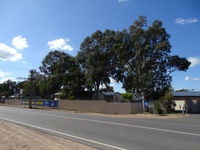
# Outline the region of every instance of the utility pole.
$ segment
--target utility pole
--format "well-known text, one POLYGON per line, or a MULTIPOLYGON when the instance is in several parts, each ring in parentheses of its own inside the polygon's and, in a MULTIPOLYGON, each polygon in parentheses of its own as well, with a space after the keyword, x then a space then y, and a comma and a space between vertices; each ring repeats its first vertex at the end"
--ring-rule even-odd
POLYGON ((29 94, 29 108, 32 108, 32 86, 33 78, 33 74, 34 70, 31 70, 30 73, 30 81, 29 94))
POLYGON ((28 78, 20 77, 16 78, 22 80, 26 80, 29 81, 27 80, 31 81, 29 83, 29 108, 32 108, 32 89, 34 77, 34 71, 36 70, 33 69, 31 70, 30 71, 30 77, 28 78))

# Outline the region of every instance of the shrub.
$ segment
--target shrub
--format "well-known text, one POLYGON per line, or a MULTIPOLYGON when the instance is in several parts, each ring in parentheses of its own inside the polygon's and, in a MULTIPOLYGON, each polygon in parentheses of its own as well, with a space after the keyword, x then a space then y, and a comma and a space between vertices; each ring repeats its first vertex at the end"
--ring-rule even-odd
POLYGON ((130 102, 132 101, 132 96, 133 98, 132 93, 122 93, 122 97, 130 102))
POLYGON ((161 106, 165 112, 166 113, 171 113, 173 111, 176 104, 175 103, 173 100, 172 91, 170 90, 171 91, 167 91, 163 97, 162 96, 160 100, 161 106))
POLYGON ((155 103, 154 101, 154 110, 153 108, 154 112, 152 113, 157 114, 163 114, 163 111, 160 101, 156 101, 155 103))

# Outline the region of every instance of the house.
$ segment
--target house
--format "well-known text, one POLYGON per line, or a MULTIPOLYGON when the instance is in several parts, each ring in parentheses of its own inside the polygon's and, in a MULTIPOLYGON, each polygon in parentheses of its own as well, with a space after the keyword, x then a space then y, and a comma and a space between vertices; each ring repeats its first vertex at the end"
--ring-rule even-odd
MULTIPOLYGON (((118 92, 98 92, 97 97, 96 96, 95 92, 84 92, 81 97, 78 98, 78 100, 101 100, 109 102, 121 102, 122 98, 122 95, 118 92)), ((59 98, 63 93, 61 92, 59 92, 55 94, 55 100, 61 99, 59 98)))
POLYGON ((102 92, 98 92, 97 97, 95 92, 94 91, 92 94, 92 100, 105 100, 104 94, 102 92))
POLYGON ((173 94, 174 100, 176 104, 175 109, 177 111, 181 111, 186 110, 190 113, 200 113, 200 91, 187 91, 183 92, 173 92, 173 94))
MULTIPOLYGON (((118 92, 99 92, 97 98, 97 100, 106 100, 108 102, 120 102, 122 99, 122 95, 118 92)), ((95 99, 95 96, 93 96, 93 99, 95 99)))
POLYGON ((103 92, 104 98, 107 102, 120 102, 122 99, 122 95, 118 92, 103 92))

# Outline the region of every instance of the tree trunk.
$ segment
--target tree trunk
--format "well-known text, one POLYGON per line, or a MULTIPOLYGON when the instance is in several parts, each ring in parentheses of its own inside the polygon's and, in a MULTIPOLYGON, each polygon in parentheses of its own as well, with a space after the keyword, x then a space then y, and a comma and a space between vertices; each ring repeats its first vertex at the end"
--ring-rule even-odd
POLYGON ((99 87, 100 84, 97 82, 95 88, 95 100, 98 100, 99 87))
POLYGON ((142 93, 141 95, 143 108, 143 112, 145 112, 145 106, 144 102, 145 98, 144 100, 144 94, 142 93))
POLYGON ((53 93, 52 98, 53 101, 55 97, 55 93, 53 93))

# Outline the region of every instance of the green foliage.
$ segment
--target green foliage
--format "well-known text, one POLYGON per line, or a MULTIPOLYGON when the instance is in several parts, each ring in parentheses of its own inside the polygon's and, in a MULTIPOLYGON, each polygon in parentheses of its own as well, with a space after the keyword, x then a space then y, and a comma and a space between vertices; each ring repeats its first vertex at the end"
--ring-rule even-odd
POLYGON ((32 79, 30 75, 29 76, 27 80, 20 82, 18 84, 20 88, 21 90, 22 88, 23 94, 22 92, 22 97, 29 97, 30 95, 30 87, 31 85, 32 89, 32 96, 33 98, 38 97, 41 95, 40 91, 40 87, 39 83, 43 78, 43 77, 38 71, 34 70, 32 70, 32 79), (31 80, 32 80, 32 84, 32 85, 29 84, 31 83, 30 79, 31 80))
MULTIPOLYGON (((124 63, 123 69, 123 73, 116 77, 118 79, 123 83, 123 87, 129 92, 142 96, 146 99, 159 99, 165 92, 170 86, 171 82, 171 73, 176 70, 181 71, 186 71, 190 63, 185 58, 181 58, 177 56, 169 56, 171 47, 169 40, 170 35, 166 31, 163 27, 161 21, 157 20, 154 21, 151 26, 147 26, 146 17, 139 17, 139 19, 134 22, 129 28, 129 30, 123 31, 122 37, 126 42, 126 46, 122 44, 124 44, 124 40, 122 40, 121 47, 123 47, 123 54, 120 54, 120 49, 112 52, 119 58, 114 58, 121 63, 117 64, 122 64, 120 60, 118 55, 121 55, 122 58, 128 60, 124 63)), ((121 66, 117 67, 120 68, 121 66)))
POLYGON ((57 97, 60 99, 66 99, 68 97, 63 93, 57 97))
POLYGON ((168 90, 162 98, 161 96, 160 102, 162 107, 166 113, 171 113, 173 111, 176 104, 175 103, 173 100, 173 97, 172 92, 170 89, 169 92, 168 90))
POLYGON ((132 93, 122 93, 122 97, 130 101, 131 101, 133 96, 132 93))
MULTIPOLYGON (((146 99, 155 99, 157 100, 161 98, 160 104, 156 104, 156 108, 160 105, 165 108, 167 112, 171 111, 170 106, 173 105, 169 93, 166 96, 166 92, 170 87, 172 78, 171 73, 175 71, 186 71, 191 63, 186 58, 182 58, 178 56, 170 56, 171 45, 169 40, 170 36, 163 26, 161 21, 156 20, 150 25, 147 24, 146 17, 140 16, 129 28, 121 31, 106 30, 102 32, 98 30, 91 35, 85 38, 81 44, 80 50, 75 58, 64 52, 56 51, 49 52, 42 62, 42 64, 39 69, 42 74, 36 71, 34 71, 32 88, 33 87, 33 95, 39 95, 43 98, 47 98, 54 99, 55 94, 62 88, 64 96, 62 97, 72 99, 81 98, 86 92, 90 93, 94 90, 97 96, 100 86, 101 85, 105 85, 106 89, 101 89, 101 91, 114 91, 109 85, 111 76, 118 82, 122 82, 123 87, 126 91, 136 95, 144 97, 146 99)), ((0 94, 7 96, 15 94, 18 89, 15 84, 10 82, 1 84, 0 85, 0 94)), ((29 79, 19 84, 20 88, 23 89, 23 96, 29 96, 30 76, 29 79)), ((128 94, 124 94, 124 98, 131 99, 132 95, 128 94)))
POLYGON ((71 57, 67 54, 63 52, 57 51, 50 51, 47 56, 43 59, 42 64, 41 68, 40 66, 40 71, 47 77, 46 81, 46 85, 45 86, 43 82, 42 86, 44 87, 41 87, 45 93, 51 93, 51 99, 54 99, 55 93, 60 89, 62 85, 63 77, 62 73, 64 73, 65 66, 67 62, 70 58, 71 57), (45 87, 46 86, 46 89, 45 87), (48 91, 45 91, 46 90, 48 91))
POLYGON ((19 84, 18 84, 21 90, 23 91, 21 96, 24 97, 28 97, 29 95, 29 87, 30 83, 27 81, 29 80, 25 81, 19 82, 19 84))
POLYGON ((172 56, 169 58, 170 62, 169 60, 169 65, 171 68, 172 73, 174 70, 182 71, 186 71, 190 65, 191 63, 185 58, 180 58, 179 56, 175 55, 176 56, 172 56))
POLYGON ((156 114, 171 113, 173 112, 175 106, 175 102, 173 101, 172 90, 169 90, 165 92, 164 96, 162 96, 159 100, 155 101, 153 105, 154 105, 154 113, 156 114))
POLYGON ((16 97, 20 92, 20 90, 18 84, 14 81, 8 80, 6 81, 1 84, 0 85, 0 94, 1 98, 2 96, 6 98, 10 98, 8 97, 12 96, 16 97))
POLYGON ((79 66, 76 62, 76 58, 69 55, 63 52, 57 51, 52 51, 46 56, 42 62, 42 66, 40 68, 41 72, 45 75, 45 80, 40 82, 40 87, 41 95, 47 95, 52 99, 54 99, 55 93, 59 91, 62 87, 63 89, 65 99, 66 98, 73 98, 79 97, 79 93, 80 93, 84 90, 85 86, 85 76, 81 71, 80 67, 79 66))
POLYGON ((153 108, 154 112, 152 113, 157 114, 163 114, 163 111, 160 101, 155 101, 153 104, 154 110, 153 108))
POLYGON ((75 77, 73 76, 72 75, 70 79, 70 76, 65 77, 64 80, 64 84, 62 85, 64 85, 63 89, 66 97, 70 99, 75 99, 81 97, 81 93, 84 91, 85 85, 85 77, 83 73, 79 70, 79 72, 75 77))
POLYGON ((52 77, 44 77, 39 81, 38 85, 39 84, 40 95, 42 98, 51 99, 52 99, 53 95, 51 95, 55 93, 54 88, 52 88, 52 86, 54 82, 56 79, 52 77))
POLYGON ((110 48, 109 43, 112 44, 110 40, 110 35, 112 38, 112 36, 114 32, 110 31, 108 31, 102 32, 98 30, 90 36, 85 38, 83 42, 81 43, 81 47, 77 57, 77 59, 82 69, 85 74, 87 82, 87 85, 91 85, 90 89, 94 88, 97 98, 97 94, 99 90, 100 85, 104 85, 103 84, 107 86, 110 82, 110 81, 109 77, 112 70, 111 66, 109 48, 110 48))

